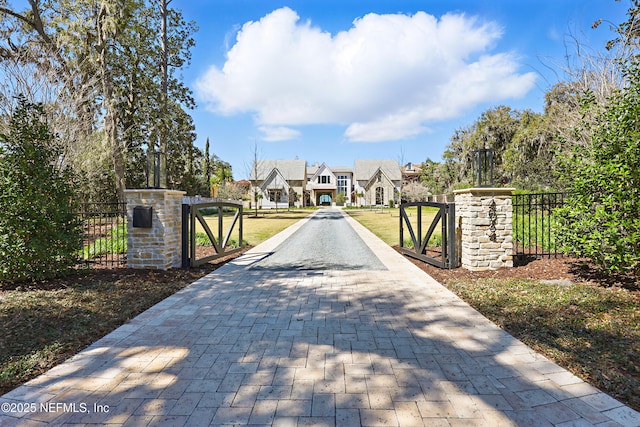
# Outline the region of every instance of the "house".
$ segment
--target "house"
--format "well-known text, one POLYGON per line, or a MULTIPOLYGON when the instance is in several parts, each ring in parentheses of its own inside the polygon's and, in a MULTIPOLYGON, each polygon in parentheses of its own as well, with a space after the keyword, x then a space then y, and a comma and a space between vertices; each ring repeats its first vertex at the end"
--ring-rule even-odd
POLYGON ((329 167, 324 163, 321 165, 317 165, 307 167, 307 184, 305 194, 305 206, 331 206, 337 203, 351 203, 351 196, 353 185, 353 172, 351 168, 347 167, 329 167))
POLYGON ((259 204, 264 208, 272 208, 278 206, 331 206, 342 204, 363 206, 368 205, 389 205, 391 200, 397 202, 399 199, 402 177, 398 163, 394 160, 356 160, 353 168, 346 166, 330 167, 324 163, 308 166, 304 160, 266 160, 257 162, 252 171, 251 177, 253 200, 258 194, 259 204))
POLYGON ((252 185, 251 196, 251 200, 263 208, 272 208, 292 206, 302 206, 302 197, 306 184, 306 162, 303 160, 259 160, 254 165, 251 172, 250 180, 252 185))
POLYGON ((416 164, 410 162, 401 167, 402 181, 403 186, 407 185, 413 182, 420 182, 420 178, 422 171, 422 164, 416 164))
POLYGON ((392 199, 396 204, 399 200, 402 181, 402 177, 399 165, 396 160, 355 160, 354 165, 355 191, 357 198, 356 202, 358 206, 389 205, 392 199))

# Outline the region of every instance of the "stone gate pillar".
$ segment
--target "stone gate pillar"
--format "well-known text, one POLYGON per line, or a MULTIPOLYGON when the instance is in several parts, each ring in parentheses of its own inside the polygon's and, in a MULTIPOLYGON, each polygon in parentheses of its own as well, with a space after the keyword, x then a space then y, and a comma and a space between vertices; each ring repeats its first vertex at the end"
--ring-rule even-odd
POLYGON ((181 266, 182 199, 186 192, 164 189, 133 189, 124 191, 127 203, 127 233, 128 238, 127 259, 127 267, 137 269, 158 269, 165 270, 181 266))
POLYGON ((515 189, 511 188, 470 188, 455 191, 456 223, 461 232, 461 266, 472 271, 478 271, 496 269, 506 267, 513 267, 512 209, 511 195, 515 189))

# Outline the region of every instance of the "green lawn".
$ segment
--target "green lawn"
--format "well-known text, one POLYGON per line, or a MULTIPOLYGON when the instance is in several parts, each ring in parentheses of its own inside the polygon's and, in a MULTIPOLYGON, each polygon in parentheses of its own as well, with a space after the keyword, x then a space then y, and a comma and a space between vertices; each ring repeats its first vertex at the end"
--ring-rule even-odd
MULTIPOLYGON (((244 210, 245 214, 243 218, 243 239, 248 244, 254 246, 264 241, 293 224, 311 214, 314 211, 306 209, 290 210, 290 211, 279 209, 278 212, 270 210, 259 211, 258 217, 255 217, 255 211, 251 210, 244 210)), ((205 216, 207 222, 214 235, 217 235, 217 215, 205 216)), ((223 226, 225 236, 234 214, 229 213, 224 215, 223 226)), ((231 239, 238 241, 237 224, 231 235, 231 239)), ((205 231, 197 221, 196 231, 201 234, 205 231)))
MULTIPOLYGON (((371 231, 378 237, 390 246, 394 246, 399 245, 400 225, 400 208, 387 208, 382 210, 378 209, 348 209, 344 211, 371 231)), ((422 230, 423 238, 437 213, 437 208, 423 208, 422 213, 422 230)), ((417 208, 410 208, 406 210, 410 222, 413 228, 415 233, 417 233, 417 208)), ((439 226, 433 234, 429 246, 437 246, 441 240, 441 232, 439 226)), ((405 224, 404 239, 404 246, 412 246, 409 233, 405 224)))

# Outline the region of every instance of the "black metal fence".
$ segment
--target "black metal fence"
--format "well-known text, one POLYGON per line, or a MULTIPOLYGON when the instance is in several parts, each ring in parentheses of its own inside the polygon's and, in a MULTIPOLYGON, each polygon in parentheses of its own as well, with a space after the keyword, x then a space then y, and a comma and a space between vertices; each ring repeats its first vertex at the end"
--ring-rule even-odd
POLYGON ((562 255, 556 243, 554 228, 554 209, 563 206, 567 193, 552 192, 554 193, 515 194, 512 199, 513 217, 514 265, 522 265, 532 260, 544 257, 557 257, 562 255))
POLYGON ((79 258, 79 264, 88 267, 101 267, 105 268, 122 267, 126 265, 127 234, 126 215, 126 203, 82 203, 77 214, 81 222, 84 233, 83 246, 79 258))

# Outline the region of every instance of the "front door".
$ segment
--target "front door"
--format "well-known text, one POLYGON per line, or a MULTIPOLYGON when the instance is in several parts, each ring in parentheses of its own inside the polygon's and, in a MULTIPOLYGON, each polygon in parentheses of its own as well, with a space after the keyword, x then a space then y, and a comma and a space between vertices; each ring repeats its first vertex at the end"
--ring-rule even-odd
POLYGON ((318 200, 317 205, 320 206, 331 206, 332 204, 332 193, 328 192, 320 192, 322 193, 318 193, 318 200))
POLYGON ((384 205, 384 188, 382 187, 377 187, 375 191, 376 205, 384 205))

